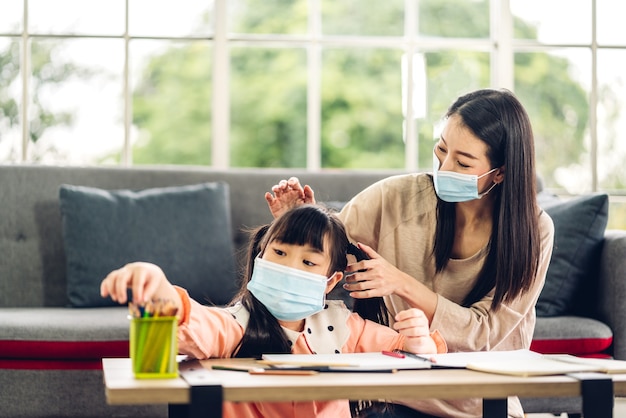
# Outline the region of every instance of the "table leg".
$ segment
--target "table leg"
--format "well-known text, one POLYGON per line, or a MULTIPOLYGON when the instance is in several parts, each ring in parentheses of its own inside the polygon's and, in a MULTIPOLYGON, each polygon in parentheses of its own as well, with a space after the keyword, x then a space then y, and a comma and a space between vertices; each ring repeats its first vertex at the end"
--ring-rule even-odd
POLYGON ((614 402, 613 389, 613 383, 611 378, 604 378, 594 379, 585 379, 581 380, 581 384, 583 415, 586 418, 609 418, 613 417, 613 406, 614 402))
POLYGON ((483 399, 483 418, 508 418, 508 405, 507 398, 502 399, 483 399))
POLYGON ((222 387, 219 385, 213 385, 209 386, 192 386, 190 389, 190 404, 170 404, 168 410, 169 418, 222 418, 222 404, 223 400, 222 387))
POLYGON ((581 381, 582 415, 586 418, 609 418, 613 417, 614 394, 613 389, 613 382, 611 376, 603 373, 583 372, 579 373, 570 373, 567 375, 581 381))

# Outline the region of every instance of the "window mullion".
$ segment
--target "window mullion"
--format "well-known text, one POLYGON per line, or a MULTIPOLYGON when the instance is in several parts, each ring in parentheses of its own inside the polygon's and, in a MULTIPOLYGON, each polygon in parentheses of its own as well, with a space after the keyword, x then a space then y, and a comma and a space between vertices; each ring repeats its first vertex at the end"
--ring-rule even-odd
POLYGON ((405 144, 405 169, 409 171, 417 171, 418 152, 417 139, 414 116, 414 107, 415 103, 413 101, 415 85, 414 74, 414 55, 416 52, 415 41, 417 34, 417 29, 418 0, 405 0, 405 6, 404 35, 408 42, 405 46, 405 63, 406 85, 402 87, 406 90, 405 95, 405 108, 403 133, 405 144))
POLYGON ((132 150, 130 134, 131 135, 132 114, 133 110, 132 103, 132 98, 130 76, 130 54, 129 49, 130 45, 129 26, 129 0, 126 0, 125 5, 125 17, 124 40, 124 60, 123 79, 124 115, 124 140, 122 154, 122 165, 127 166, 132 165, 132 150))
POLYGON ((513 32, 513 20, 510 7, 510 0, 493 0, 491 3, 491 19, 490 28, 492 43, 491 84, 496 87, 514 90, 514 59, 512 46, 513 32))
POLYGON ((320 0, 309 0, 309 8, 308 25, 309 39, 307 47, 307 69, 308 73, 307 90, 307 145, 306 166, 308 170, 318 170, 322 167, 321 156, 321 82, 322 60, 321 38, 322 34, 321 23, 321 11, 320 0))
POLYGON ((591 26, 592 30, 591 55, 591 86, 589 102, 589 110, 590 146, 590 154, 591 160, 590 164, 591 174, 591 190, 595 193, 598 189, 598 169, 597 165, 598 155, 597 117, 598 95, 597 86, 598 88, 597 71, 597 43, 596 6, 596 0, 592 0, 591 26))
POLYGON ((230 138, 230 65, 229 48, 227 36, 227 0, 215 0, 213 58, 212 95, 212 136, 211 140, 212 160, 212 167, 223 169, 230 167, 230 148, 229 144, 230 138))
POLYGON ((30 46, 28 26, 28 0, 24 0, 23 17, 23 25, 21 38, 22 42, 21 61, 22 91, 22 104, 21 108, 22 116, 22 145, 21 150, 22 162, 26 162, 28 158, 29 138, 29 120, 28 116, 29 110, 29 82, 31 74, 30 68, 31 68, 30 46))

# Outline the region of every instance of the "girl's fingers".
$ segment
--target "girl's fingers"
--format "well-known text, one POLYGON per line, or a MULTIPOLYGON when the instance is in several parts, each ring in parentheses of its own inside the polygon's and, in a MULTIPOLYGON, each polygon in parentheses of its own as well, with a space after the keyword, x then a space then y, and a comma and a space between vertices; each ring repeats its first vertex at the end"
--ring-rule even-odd
POLYGON ((114 285, 113 291, 116 296, 116 301, 121 304, 127 302, 127 291, 131 278, 130 272, 125 268, 121 268, 114 277, 113 287, 114 285))
POLYGON ((140 293, 141 300, 145 303, 153 298, 162 282, 163 277, 160 277, 161 273, 160 271, 144 271, 144 274, 142 278, 143 283, 142 283, 140 288, 142 293, 140 293))
POLYGON ((103 298, 109 296, 110 296, 110 290, 108 286, 109 280, 110 275, 111 277, 111 272, 101 283, 100 289, 100 293, 103 298))
POLYGON ((414 308, 409 309, 399 312, 395 317, 394 329, 395 329, 405 335, 412 337, 429 336, 429 323, 424 313, 420 309, 414 308))
POLYGON ((145 288, 147 279, 147 274, 145 270, 139 269, 132 273, 132 277, 129 284, 132 289, 133 300, 135 303, 142 304, 150 299, 150 295, 148 295, 145 288))
POLYGON ((422 319, 427 321, 426 315, 424 313, 421 309, 415 308, 411 308, 398 312, 394 319, 397 321, 400 321, 412 318, 416 318, 422 320, 422 319))

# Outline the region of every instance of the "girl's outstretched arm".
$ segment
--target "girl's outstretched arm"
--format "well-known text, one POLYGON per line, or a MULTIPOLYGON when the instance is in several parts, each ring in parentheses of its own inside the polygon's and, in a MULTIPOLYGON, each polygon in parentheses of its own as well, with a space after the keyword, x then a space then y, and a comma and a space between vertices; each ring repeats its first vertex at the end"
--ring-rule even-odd
POLYGON ((113 271, 101 282, 100 291, 102 297, 110 296, 112 300, 122 304, 127 303, 127 289, 132 289, 132 294, 133 302, 137 304, 143 304, 154 299, 164 299, 172 301, 180 313, 182 304, 179 294, 168 280, 161 268, 154 264, 143 262, 135 262, 127 264, 119 269, 113 271))

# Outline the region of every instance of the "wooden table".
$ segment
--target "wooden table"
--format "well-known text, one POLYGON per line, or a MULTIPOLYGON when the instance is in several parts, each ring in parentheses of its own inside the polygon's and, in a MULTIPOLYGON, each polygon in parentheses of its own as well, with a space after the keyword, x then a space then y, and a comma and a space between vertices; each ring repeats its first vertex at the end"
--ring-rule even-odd
POLYGON ((132 375, 130 359, 103 359, 106 397, 109 404, 144 404, 165 403, 170 405, 170 417, 221 417, 221 401, 301 401, 347 399, 376 400, 447 398, 463 398, 472 397, 483 398, 483 417, 507 417, 507 396, 532 397, 558 397, 583 396, 583 410, 585 418, 603 418, 612 416, 613 395, 626 396, 626 375, 609 375, 590 373, 555 376, 531 377, 519 377, 484 373, 463 369, 406 370, 395 373, 333 373, 331 378, 327 372, 308 376, 275 376, 251 375, 244 372, 212 370, 211 365, 225 362, 219 359, 187 362, 180 363, 180 377, 174 379, 150 380, 137 380, 132 375))

